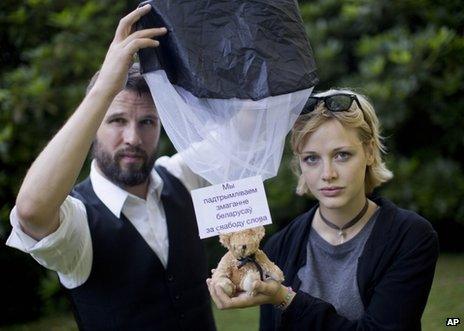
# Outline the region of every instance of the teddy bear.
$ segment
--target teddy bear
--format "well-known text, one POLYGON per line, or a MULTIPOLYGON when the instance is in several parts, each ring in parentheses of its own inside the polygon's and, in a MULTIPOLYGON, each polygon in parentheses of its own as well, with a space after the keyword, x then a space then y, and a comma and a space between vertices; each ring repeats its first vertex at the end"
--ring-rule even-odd
POLYGON ((219 238, 222 245, 229 250, 222 258, 212 275, 212 280, 222 288, 229 297, 235 296, 242 292, 246 292, 250 297, 255 295, 252 288, 255 280, 263 280, 271 278, 280 283, 284 281, 284 277, 283 273, 266 255, 259 247, 260 242, 265 234, 264 226, 259 226, 254 228, 246 229, 241 231, 224 234, 220 234, 219 238))

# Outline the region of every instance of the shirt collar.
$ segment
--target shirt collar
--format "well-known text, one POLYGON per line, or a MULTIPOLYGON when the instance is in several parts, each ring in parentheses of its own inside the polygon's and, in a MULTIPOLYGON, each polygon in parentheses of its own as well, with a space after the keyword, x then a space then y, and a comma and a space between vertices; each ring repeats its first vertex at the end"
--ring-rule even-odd
MULTIPOLYGON (((99 199, 101 200, 116 217, 120 218, 121 213, 128 199, 135 199, 141 200, 138 197, 128 192, 116 185, 101 174, 97 168, 96 161, 92 159, 90 174, 90 178, 94 191, 99 199)), ((162 179, 153 167, 153 169, 150 174, 150 182, 147 197, 151 196, 158 200, 160 199, 163 183, 162 179)))

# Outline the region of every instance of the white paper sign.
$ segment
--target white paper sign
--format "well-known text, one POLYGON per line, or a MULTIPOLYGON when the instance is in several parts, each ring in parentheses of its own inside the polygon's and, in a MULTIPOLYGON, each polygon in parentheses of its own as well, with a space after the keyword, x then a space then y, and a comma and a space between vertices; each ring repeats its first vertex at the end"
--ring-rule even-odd
POLYGON ((263 184, 261 176, 256 176, 211 186, 191 191, 199 231, 199 235, 201 239, 210 237, 225 233, 238 231, 262 225, 271 224, 272 222, 263 184))

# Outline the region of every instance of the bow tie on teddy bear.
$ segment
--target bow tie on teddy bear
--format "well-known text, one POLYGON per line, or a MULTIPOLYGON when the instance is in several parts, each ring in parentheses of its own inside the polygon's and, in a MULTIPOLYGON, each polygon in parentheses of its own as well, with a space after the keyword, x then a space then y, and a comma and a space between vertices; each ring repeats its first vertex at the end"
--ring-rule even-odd
POLYGON ((253 228, 244 230, 220 235, 220 243, 229 251, 223 256, 213 274, 212 278, 224 291, 230 297, 235 296, 242 292, 246 292, 248 295, 253 296, 253 283, 257 280, 264 280, 268 278, 272 278, 278 282, 284 282, 283 272, 272 262, 269 259, 263 251, 259 249, 260 242, 264 236, 265 232, 263 225, 253 228))
POLYGON ((260 280, 262 281, 264 280, 263 276, 263 272, 262 268, 256 260, 255 254, 252 254, 252 255, 241 258, 240 258, 237 260, 241 263, 236 267, 239 269, 241 268, 248 263, 251 263, 255 265, 259 272, 260 276, 260 280))

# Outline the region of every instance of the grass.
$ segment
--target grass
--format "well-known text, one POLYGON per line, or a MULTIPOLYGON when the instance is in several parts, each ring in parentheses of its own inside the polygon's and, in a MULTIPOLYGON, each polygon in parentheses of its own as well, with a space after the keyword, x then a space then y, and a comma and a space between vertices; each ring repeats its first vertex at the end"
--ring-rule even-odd
MULTIPOLYGON (((448 330, 445 324, 448 317, 459 317, 461 320, 461 331, 464 324, 464 254, 459 255, 443 255, 439 258, 434 281, 427 306, 424 313, 422 321, 423 330, 427 331, 448 330)), ((239 331, 258 330, 259 308, 252 308, 250 309, 245 309, 222 311, 214 309, 214 313, 217 325, 218 331, 239 331)), ((78 330, 71 315, 47 317, 36 322, 28 324, 0 328, 3 331, 69 331, 78 330)), ((458 330, 459 326, 453 329, 458 330)))
MULTIPOLYGON (((461 319, 460 329, 464 330, 464 255, 444 255, 439 257, 434 281, 427 305, 422 319, 423 331, 447 330, 451 327, 446 327, 446 319, 449 317, 457 317, 461 319)), ((459 330, 459 326, 454 328, 455 330, 459 330)))
POLYGON ((258 330, 259 324, 259 307, 255 307, 247 309, 225 310, 221 310, 215 309, 213 310, 216 322, 217 328, 220 331, 238 331, 258 330))

